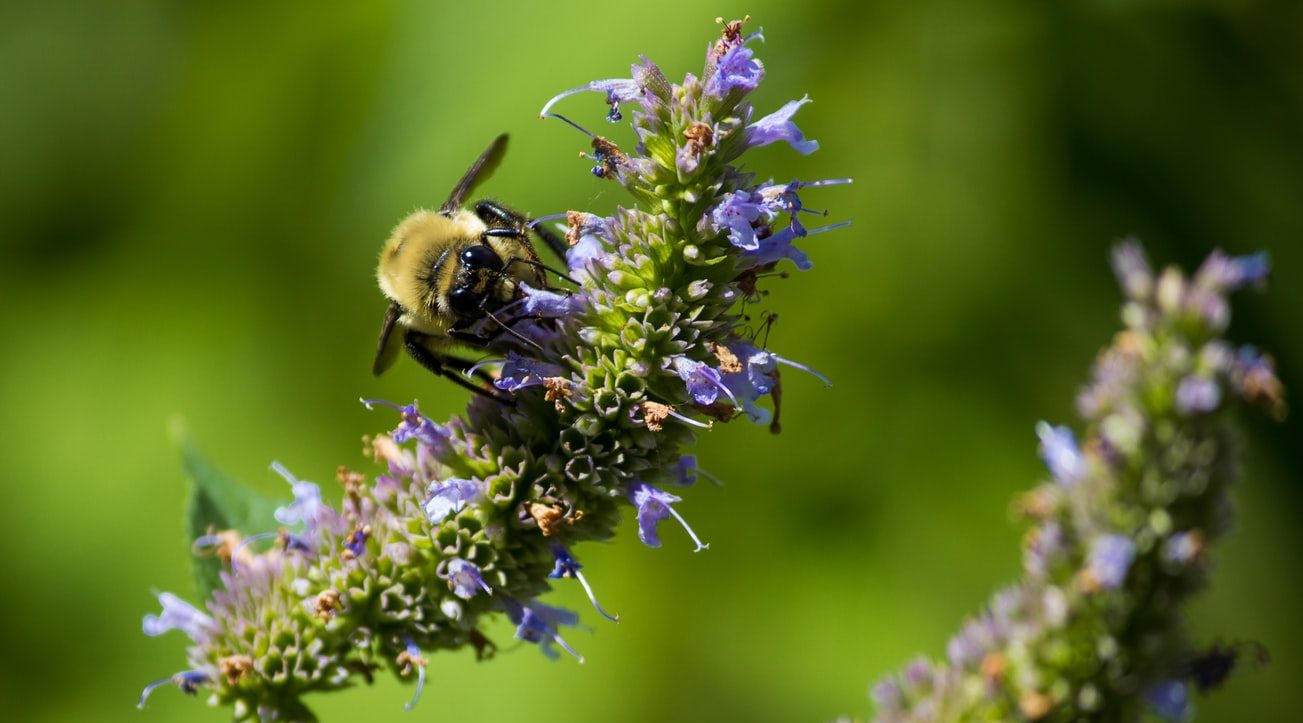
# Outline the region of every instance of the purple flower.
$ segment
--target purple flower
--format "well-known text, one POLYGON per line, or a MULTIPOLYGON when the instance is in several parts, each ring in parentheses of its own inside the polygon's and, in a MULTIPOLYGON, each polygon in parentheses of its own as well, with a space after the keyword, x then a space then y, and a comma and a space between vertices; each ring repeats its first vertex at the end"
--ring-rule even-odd
POLYGON ((1165 681, 1152 685, 1143 692, 1145 701, 1156 715, 1168 721, 1179 723, 1192 719, 1194 710, 1186 684, 1182 681, 1169 679, 1165 681))
POLYGON ((639 99, 643 96, 642 89, 634 79, 609 79, 594 81, 582 86, 565 91, 551 98, 540 111, 540 117, 547 116, 552 106, 565 97, 587 91, 601 92, 606 94, 606 101, 611 107, 606 119, 615 123, 623 118, 619 110, 619 103, 628 102, 639 99))
POLYGON ((740 89, 744 94, 753 91, 760 83, 764 76, 764 65, 754 58, 754 53, 748 48, 742 45, 737 45, 730 48, 718 61, 705 84, 704 91, 707 95, 722 99, 735 89, 740 89))
POLYGON ((1115 589, 1121 586, 1125 581, 1135 553, 1134 543, 1130 537, 1118 534, 1105 534, 1094 539, 1087 560, 1087 570, 1094 582, 1102 589, 1115 589))
POLYGON ((389 401, 375 399, 369 400, 363 399, 362 403, 370 410, 377 404, 392 408, 400 413, 402 420, 400 424, 390 435, 397 444, 403 444, 412 439, 416 439, 420 443, 436 449, 445 448, 452 434, 443 426, 437 424, 420 413, 416 401, 407 406, 400 406, 389 401))
POLYGON ((580 295, 559 293, 545 290, 535 289, 522 281, 519 286, 523 293, 522 306, 524 313, 544 318, 560 318, 580 312, 584 306, 584 297, 580 295))
POLYGON ((408 712, 412 711, 418 703, 422 693, 426 678, 427 661, 414 641, 407 639, 404 653, 399 655, 397 661, 400 667, 400 674, 406 677, 414 666, 418 672, 418 678, 415 691, 409 702, 405 705, 404 710, 408 712))
POLYGON ((174 684, 182 691, 193 696, 197 691, 198 687, 209 682, 209 676, 201 671, 191 670, 180 672, 171 676, 152 682, 146 686, 142 692, 138 702, 138 708, 143 708, 152 692, 157 688, 165 684, 174 684))
POLYGON ((554 570, 549 574, 549 578, 555 579, 564 578, 573 578, 579 581, 594 608, 602 615, 613 622, 619 623, 619 616, 609 614, 600 606, 590 585, 581 571, 581 565, 568 552, 563 546, 558 544, 553 546, 553 551, 555 558, 554 570))
POLYGON ((492 595, 492 590, 482 578, 479 567, 472 563, 460 558, 451 558, 442 561, 436 569, 436 573, 439 578, 447 581, 451 590, 459 597, 466 600, 472 599, 481 590, 488 594, 492 595))
POLYGON ((1049 574, 1051 564, 1063 553, 1065 546, 1065 540, 1062 527, 1058 522, 1051 521, 1038 528, 1030 538, 1027 544, 1024 558, 1024 567, 1030 577, 1034 579, 1043 579, 1049 574))
POLYGON ((567 265, 571 272, 587 274, 590 266, 608 255, 601 239, 591 234, 582 235, 567 251, 566 256, 567 265))
POLYGON ((1138 301, 1147 298, 1154 286, 1153 274, 1142 248, 1134 239, 1129 239, 1113 248, 1111 260, 1114 272, 1127 297, 1138 301))
POLYGON ((1266 252, 1260 251, 1251 255, 1238 257, 1227 256, 1220 251, 1213 251, 1196 273, 1195 285, 1216 290, 1233 291, 1250 284, 1260 284, 1266 280, 1270 270, 1270 257, 1266 252))
POLYGON ((756 266, 764 266, 785 259, 791 260, 798 270, 805 271, 811 269, 813 265, 806 253, 793 245, 793 241, 799 237, 805 236, 807 232, 798 223, 792 225, 762 239, 754 253, 747 256, 756 266))
POLYGON ((354 558, 360 557, 365 552, 367 548, 366 544, 370 536, 369 528, 365 527, 360 527, 351 533, 345 542, 344 546, 348 553, 354 558))
POLYGON ((270 468, 292 485, 294 500, 290 505, 279 507, 274 511, 274 520, 283 525, 291 525, 302 523, 304 527, 304 535, 311 537, 319 528, 325 517, 333 512, 323 504, 319 487, 315 483, 297 480, 280 462, 273 462, 270 468))
POLYGON ((697 462, 695 455, 683 455, 680 459, 675 468, 677 478, 676 483, 678 486, 685 487, 690 486, 696 482, 697 462))
POLYGON ((514 392, 526 387, 543 385, 545 378, 559 376, 565 371, 559 366, 524 357, 512 352, 502 370, 498 379, 494 381, 494 386, 503 391, 514 392))
POLYGON ((704 363, 698 362, 681 355, 672 356, 670 361, 680 379, 684 381, 688 391, 696 403, 705 406, 713 405, 718 398, 718 394, 721 390, 736 403, 733 393, 723 383, 717 370, 704 363))
POLYGON ((799 154, 808 155, 819 148, 817 141, 806 140, 799 128, 790 120, 803 104, 810 102, 807 95, 799 100, 790 101, 778 110, 745 127, 745 139, 748 147, 761 147, 777 141, 787 141, 799 154))
POLYGON ((900 711, 904 702, 904 695, 898 682, 893 678, 887 678, 878 682, 872 687, 870 695, 879 713, 895 713, 900 711))
POLYGON ((178 597, 168 592, 160 592, 157 597, 163 608, 161 616, 145 615, 142 622, 143 632, 150 637, 158 636, 172 629, 182 630, 193 642, 200 643, 215 628, 213 619, 178 597))
POLYGON ((557 631, 560 625, 575 626, 579 623, 577 614, 571 611, 546 605, 536 601, 523 604, 504 598, 503 603, 509 619, 517 626, 515 637, 539 645, 542 653, 550 659, 555 659, 559 656, 549 645, 554 642, 577 659, 581 664, 585 659, 572 649, 559 635, 557 631))
POLYGON ((792 215, 792 222, 796 223, 796 213, 803 212, 819 215, 827 215, 827 211, 818 211, 805 208, 797 193, 800 189, 836 185, 843 185, 853 183, 853 178, 840 178, 806 182, 795 180, 787 184, 772 184, 759 188, 756 192, 762 200, 765 212, 771 219, 784 212, 792 215))
POLYGON ((802 271, 812 269, 812 263, 804 252, 791 244, 795 239, 839 229, 850 225, 850 221, 841 222, 807 230, 794 220, 789 226, 760 240, 754 252, 747 253, 746 257, 755 266, 763 266, 784 259, 789 259, 802 271))
POLYGON ((1195 376, 1187 376, 1180 381, 1177 388, 1175 401, 1176 407, 1180 414, 1187 417, 1216 410, 1221 400, 1221 390, 1216 381, 1205 377, 1195 376))
POLYGON ((1167 541, 1164 548, 1164 558, 1171 562, 1181 564, 1187 564, 1196 560, 1204 547, 1203 534, 1196 530, 1174 533, 1167 541))
POLYGON ((1070 485, 1081 479, 1086 474, 1086 463, 1079 450, 1071 430, 1065 426, 1052 426, 1042 420, 1035 428, 1040 441, 1039 454, 1054 478, 1065 485, 1070 485))
POLYGON ((476 480, 456 478, 451 478, 441 483, 437 481, 430 484, 429 489, 431 496, 424 504, 425 513, 431 524, 439 524, 450 515, 458 513, 469 503, 475 502, 482 494, 480 485, 476 480))
POLYGON ((672 516, 680 523, 696 545, 695 551, 707 550, 709 545, 701 542, 693 530, 671 505, 680 501, 680 498, 643 482, 636 481, 629 486, 629 497, 636 507, 639 536, 643 543, 651 547, 661 546, 657 528, 660 521, 672 516))
POLYGON ((754 225, 765 213, 765 209, 750 192, 738 190, 732 193, 709 213, 708 218, 710 224, 718 234, 727 231, 732 245, 748 251, 754 251, 760 246, 754 225))
POLYGON ((756 347, 742 340, 733 340, 727 344, 728 349, 744 364, 742 372, 726 375, 725 381, 732 389, 734 378, 741 377, 745 379, 745 384, 738 385, 738 389, 746 390, 747 394, 738 393, 739 400, 748 396, 753 399, 761 395, 770 394, 777 385, 779 380, 777 365, 781 363, 811 374, 831 388, 832 384, 827 377, 810 367, 779 356, 770 351, 756 347))

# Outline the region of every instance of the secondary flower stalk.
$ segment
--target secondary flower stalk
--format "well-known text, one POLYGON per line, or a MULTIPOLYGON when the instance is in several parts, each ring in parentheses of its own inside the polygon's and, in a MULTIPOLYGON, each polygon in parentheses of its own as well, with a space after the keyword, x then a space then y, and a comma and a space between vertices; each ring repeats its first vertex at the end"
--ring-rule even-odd
POLYGON ((1023 578, 1003 590, 949 642, 944 661, 919 660, 873 687, 880 721, 1056 720, 1131 721, 1152 714, 1172 722, 1193 717, 1193 692, 1215 688, 1229 672, 1239 651, 1222 648, 1200 649, 1182 623, 1182 603, 1208 583, 1210 559, 1206 548, 1231 526, 1230 486, 1238 475, 1227 414, 1239 402, 1258 404, 1277 416, 1284 413, 1283 391, 1269 359, 1250 347, 1235 348, 1221 338, 1229 321, 1229 293, 1264 281, 1268 264, 1263 254, 1234 259, 1215 251, 1191 279, 1172 267, 1155 276, 1138 244, 1126 243, 1114 250, 1114 267, 1127 298, 1122 315, 1127 326, 1097 360, 1091 381, 1077 399, 1086 426, 1080 444, 1069 427, 1039 423, 1040 452, 1052 479, 1024 496, 1019 507, 1033 524, 1026 537, 1023 578))

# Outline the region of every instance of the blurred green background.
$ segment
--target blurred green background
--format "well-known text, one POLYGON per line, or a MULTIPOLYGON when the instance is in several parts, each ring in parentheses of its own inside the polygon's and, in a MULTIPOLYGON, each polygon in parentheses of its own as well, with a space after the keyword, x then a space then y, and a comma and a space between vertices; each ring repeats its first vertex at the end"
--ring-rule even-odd
MULTIPOLYGON (((324 720, 821 720, 868 713, 867 686, 917 652, 940 654, 949 635, 1019 568, 1020 527, 1009 520, 1010 498, 1045 476, 1035 452, 1034 422, 1073 420, 1072 401, 1093 356, 1119 323, 1106 250, 1122 234, 1137 233, 1157 260, 1194 264, 1212 248, 1271 251, 1278 273, 1268 295, 1240 297, 1233 335, 1274 351, 1288 387, 1303 389, 1303 12, 1295 2, 1214 1, 688 3, 677 0, 619 8, 616 3, 455 5, 391 2, 332 7, 247 2, 8 4, 0 11, 0 321, 0 401, 4 594, 0 598, 0 716, 10 720, 223 720, 228 714, 162 689, 143 713, 132 708, 141 686, 182 666, 183 636, 145 639, 139 616, 157 609, 151 590, 192 591, 181 514, 186 485, 167 423, 179 415, 211 459, 262 490, 289 495, 266 465, 278 459, 304 477, 329 483, 337 463, 362 465, 359 436, 391 426, 391 416, 365 412, 357 397, 413 398, 438 419, 463 405, 464 393, 405 362, 380 381, 368 373, 383 303, 373 280, 374 258, 391 225, 415 207, 436 205, 475 154, 499 131, 514 134, 509 159, 485 190, 536 216, 572 208, 608 211, 625 196, 587 173, 577 133, 534 116, 549 95, 598 77, 621 77, 643 52, 674 76, 698 71, 717 16, 751 13, 767 34, 762 112, 807 92, 816 100, 797 119, 825 150, 805 159, 777 146, 753 153, 750 167, 779 179, 855 176, 855 185, 809 192, 806 203, 854 220, 853 229, 808 240, 815 270, 774 285, 770 308, 782 313, 770 345, 834 378, 835 391, 797 374, 787 378, 782 436, 741 423, 711 432, 698 447, 702 465, 727 483, 691 489, 680 509, 713 547, 701 555, 672 530, 663 549, 645 549, 628 528, 614 543, 578 549, 605 605, 624 617, 619 627, 596 619, 572 583, 551 598, 577 607, 595 630, 569 636, 590 662, 549 662, 528 647, 479 665, 467 654, 433 656, 430 686, 416 714, 401 715, 409 691, 391 680, 317 701, 324 720)), ((1239 529, 1217 552, 1216 587, 1192 609, 1198 637, 1262 641, 1275 659, 1199 703, 1204 720, 1291 720, 1303 708, 1298 415, 1282 426, 1245 414, 1246 460, 1239 529)), ((594 96, 569 99, 566 112, 598 126, 605 106, 594 96)))

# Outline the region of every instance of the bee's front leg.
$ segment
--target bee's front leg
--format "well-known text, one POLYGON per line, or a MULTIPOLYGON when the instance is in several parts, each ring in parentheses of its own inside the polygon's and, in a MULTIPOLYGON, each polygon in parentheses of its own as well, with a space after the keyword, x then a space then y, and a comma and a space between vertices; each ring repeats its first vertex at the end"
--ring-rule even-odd
MULTIPOLYGON (((464 375, 473 365, 465 360, 433 351, 428 345, 429 335, 409 330, 404 336, 404 346, 410 356, 433 374, 443 377, 474 393, 481 395, 508 406, 514 406, 514 401, 471 382, 464 375)), ((480 377, 487 381, 487 377, 480 377)))
POLYGON ((528 218, 493 201, 481 200, 474 205, 474 212, 489 228, 490 235, 510 236, 520 238, 526 235, 527 229, 532 231, 542 239, 558 258, 565 260, 568 244, 552 231, 542 226, 530 226, 528 218))

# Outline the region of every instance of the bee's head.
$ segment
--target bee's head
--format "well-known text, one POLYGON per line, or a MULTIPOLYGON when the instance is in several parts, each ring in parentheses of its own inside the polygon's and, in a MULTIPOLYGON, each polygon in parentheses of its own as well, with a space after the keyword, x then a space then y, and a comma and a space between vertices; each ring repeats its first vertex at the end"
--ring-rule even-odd
POLYGON ((503 262, 493 249, 483 244, 475 244, 466 247, 459 252, 457 258, 459 268, 455 282, 446 297, 448 308, 460 317, 470 319, 482 317, 485 308, 498 306, 501 300, 496 298, 503 290, 503 262))

